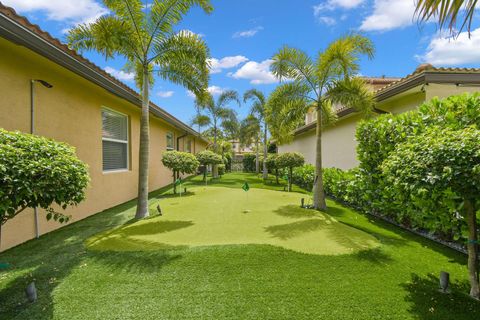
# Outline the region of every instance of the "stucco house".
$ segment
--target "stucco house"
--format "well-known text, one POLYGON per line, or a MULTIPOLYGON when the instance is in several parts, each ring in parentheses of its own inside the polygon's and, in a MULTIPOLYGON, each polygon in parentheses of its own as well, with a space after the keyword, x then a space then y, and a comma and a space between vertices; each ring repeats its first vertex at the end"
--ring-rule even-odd
MULTIPOLYGON (((436 68, 429 64, 422 64, 412 73, 402 78, 364 78, 374 92, 376 102, 375 109, 375 114, 389 113, 396 114, 405 112, 416 108, 434 97, 442 98, 466 92, 480 92, 480 69, 452 68, 436 68)), ((322 158, 324 167, 335 167, 343 169, 349 169, 358 165, 356 154, 357 143, 355 139, 356 126, 363 117, 354 111, 354 109, 337 106, 337 112, 339 119, 335 124, 324 129, 322 136, 322 158)), ((295 130, 292 143, 277 146, 279 153, 296 151, 304 154, 307 163, 315 164, 316 117, 312 112, 306 115, 305 124, 295 130)))
MULTIPOLYGON (((135 198, 137 194, 139 133, 141 102, 136 92, 69 48, 11 9, 0 4, 0 127, 5 129, 33 133, 67 143, 75 147, 78 157, 88 164, 91 182, 87 192, 87 199, 77 207, 67 209, 65 213, 71 215, 74 222, 106 209, 135 198)), ((194 153, 204 150, 208 142, 199 136, 197 132, 152 102, 150 108, 151 115, 150 166, 149 189, 154 190, 171 183, 171 172, 161 164, 161 159, 163 151, 175 149, 194 153)), ((55 222, 47 222, 43 212, 38 212, 38 220, 33 210, 26 210, 3 226, 1 234, 1 251, 63 226, 55 222)))

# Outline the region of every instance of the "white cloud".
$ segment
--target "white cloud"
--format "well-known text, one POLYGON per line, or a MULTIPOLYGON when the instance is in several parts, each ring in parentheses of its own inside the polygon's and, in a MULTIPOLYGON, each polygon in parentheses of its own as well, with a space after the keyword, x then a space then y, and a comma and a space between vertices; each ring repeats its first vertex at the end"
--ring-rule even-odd
POLYGON ((61 0, 47 0, 43 1, 37 0, 2 0, 3 4, 11 7, 20 12, 29 12, 40 11, 45 13, 50 20, 65 21, 72 23, 91 22, 102 15, 107 14, 108 10, 100 5, 99 3, 94 0, 77 0, 73 1, 61 0))
POLYGON ((480 27, 471 32, 470 39, 467 32, 460 33, 457 38, 446 37, 441 35, 439 35, 432 39, 425 54, 416 56, 417 59, 422 62, 427 62, 438 66, 447 65, 476 64, 480 63, 480 27))
POLYGON ((396 28, 400 28, 412 25, 414 21, 415 4, 413 0, 375 0, 373 13, 365 18, 360 26, 360 30, 365 31, 388 31, 396 28))
POLYGON ((156 94, 160 97, 163 98, 169 98, 173 96, 174 95, 174 91, 160 91, 156 94))
MULTIPOLYGON (((222 88, 218 86, 213 85, 209 87, 208 86, 207 90, 210 94, 214 96, 219 95, 228 89, 224 88, 222 88)), ((187 95, 191 98, 195 100, 196 96, 192 91, 188 90, 186 90, 187 95)))
POLYGON ((328 0, 314 6, 313 7, 315 17, 321 16, 322 13, 326 11, 331 11, 339 8, 344 9, 352 9, 362 4, 365 0, 328 0))
POLYGON ((133 81, 135 76, 134 73, 130 73, 107 66, 107 67, 104 68, 106 72, 110 74, 119 80, 126 81, 133 81))
POLYGON ((318 21, 328 26, 332 26, 336 24, 336 20, 334 18, 327 16, 320 16, 316 18, 318 19, 318 21))
POLYGON ((250 80, 250 83, 255 85, 260 84, 270 84, 278 82, 274 75, 270 71, 270 66, 273 61, 269 59, 261 62, 250 61, 245 64, 239 69, 234 73, 228 74, 232 77, 236 79, 245 79, 250 80))
POLYGON ((219 59, 213 58, 209 60, 209 61, 211 65, 211 73, 218 73, 222 72, 223 69, 227 69, 236 67, 242 63, 248 61, 249 59, 243 56, 239 55, 235 56, 230 56, 219 59))
POLYGON ((209 92, 213 95, 219 95, 225 91, 225 89, 218 86, 213 85, 207 88, 208 93, 209 92))
POLYGON ((232 37, 234 38, 251 37, 255 36, 258 32, 264 29, 262 26, 259 26, 249 30, 241 31, 234 33, 232 37))

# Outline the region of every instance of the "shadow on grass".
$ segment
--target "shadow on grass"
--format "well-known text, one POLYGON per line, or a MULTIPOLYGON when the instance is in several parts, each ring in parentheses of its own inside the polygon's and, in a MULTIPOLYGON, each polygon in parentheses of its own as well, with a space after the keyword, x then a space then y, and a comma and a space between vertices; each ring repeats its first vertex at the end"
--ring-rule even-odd
POLYGON ((300 208, 299 206, 293 205, 287 205, 285 206, 279 207, 278 209, 274 210, 275 213, 281 216, 285 217, 298 219, 299 218, 323 217, 322 213, 318 211, 300 208))
POLYGON ((383 252, 381 248, 375 248, 373 249, 367 250, 363 250, 356 252, 353 256, 357 259, 361 261, 364 261, 369 262, 373 264, 386 264, 390 263, 394 261, 391 257, 391 256, 383 252))
MULTIPOLYGON (((0 319, 31 319, 40 320, 53 318, 54 304, 53 293, 56 287, 68 277, 73 269, 78 267, 90 258, 101 259, 100 255, 105 255, 105 259, 111 259, 113 254, 107 253, 96 253, 85 249, 84 240, 97 234, 125 224, 132 221, 135 214, 136 200, 131 200, 42 236, 38 239, 34 239, 0 254, 0 260, 10 263, 11 268, 0 272, 1 285, 0 290, 0 319), (28 303, 25 296, 25 287, 34 279, 38 293, 38 301, 33 304, 28 303)), ((162 257, 162 253, 149 255, 143 260, 130 253, 115 253, 114 263, 120 269, 124 263, 129 269, 140 270, 151 268, 154 262, 157 268, 172 257, 162 257)), ((170 186, 151 192, 149 197, 153 198, 169 190, 170 186)))
POLYGON ((287 240, 301 235, 308 232, 312 232, 328 226, 325 220, 317 219, 309 219, 307 220, 303 220, 281 225, 277 225, 266 227, 265 230, 273 236, 282 240, 287 240))
POLYGON ((149 222, 123 226, 119 228, 94 236, 86 241, 88 248, 99 251, 143 251, 160 250, 183 249, 188 247, 186 246, 174 246, 156 241, 150 241, 147 239, 139 239, 138 236, 148 236, 171 232, 177 230, 190 227, 195 224, 191 221, 149 221, 149 222))
POLYGON ((401 285, 408 292, 405 300, 411 303, 409 311, 416 319, 443 319, 447 320, 460 318, 463 319, 480 319, 480 302, 473 299, 468 296, 469 286, 467 282, 454 282, 450 288, 452 293, 446 294, 439 292, 439 280, 436 276, 430 275, 425 277, 421 277, 413 273, 411 282, 401 285))

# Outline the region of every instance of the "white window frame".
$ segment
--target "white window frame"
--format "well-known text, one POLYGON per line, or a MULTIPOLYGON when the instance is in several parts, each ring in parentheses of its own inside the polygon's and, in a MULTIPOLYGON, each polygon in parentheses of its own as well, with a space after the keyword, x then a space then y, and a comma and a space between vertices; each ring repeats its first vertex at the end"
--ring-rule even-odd
POLYGON ((174 132, 170 131, 167 131, 166 136, 165 134, 166 142, 166 150, 169 151, 174 151, 175 149, 175 136, 174 132), (168 146, 168 135, 171 134, 172 138, 172 142, 173 146, 171 147, 168 146))
POLYGON ((107 138, 103 137, 103 122, 102 125, 102 172, 105 174, 113 173, 126 172, 130 170, 130 119, 128 115, 126 114, 105 106, 101 106, 101 112, 103 112, 103 110, 107 110, 110 112, 126 117, 127 124, 126 129, 127 130, 126 135, 127 139, 126 141, 122 140, 107 138), (103 167, 103 141, 113 142, 126 144, 127 148, 126 157, 126 168, 113 169, 109 170, 104 170, 103 167))

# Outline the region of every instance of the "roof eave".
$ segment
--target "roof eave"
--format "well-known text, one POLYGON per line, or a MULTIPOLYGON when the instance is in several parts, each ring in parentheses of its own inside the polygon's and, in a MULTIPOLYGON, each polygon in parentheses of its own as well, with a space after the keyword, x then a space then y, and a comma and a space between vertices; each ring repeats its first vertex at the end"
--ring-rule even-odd
MULTIPOLYGON (((41 37, 33 31, 5 15, 0 14, 0 35, 13 43, 23 46, 35 52, 61 66, 79 75, 89 81, 103 88, 109 92, 132 103, 141 108, 141 100, 135 91, 130 91, 125 89, 118 83, 110 79, 87 64, 75 58, 41 37)), ((176 118, 157 106, 150 105, 150 112, 154 115, 166 121, 173 126, 188 133, 199 137, 206 142, 207 142, 200 134, 176 118)))

